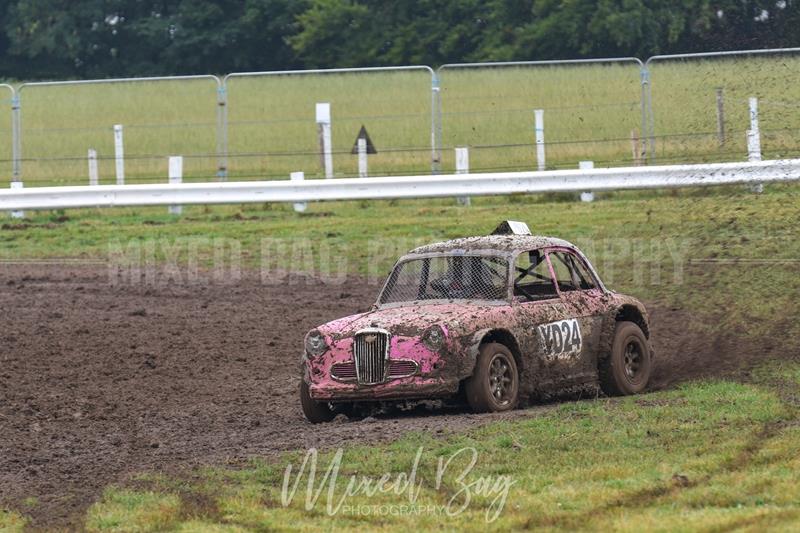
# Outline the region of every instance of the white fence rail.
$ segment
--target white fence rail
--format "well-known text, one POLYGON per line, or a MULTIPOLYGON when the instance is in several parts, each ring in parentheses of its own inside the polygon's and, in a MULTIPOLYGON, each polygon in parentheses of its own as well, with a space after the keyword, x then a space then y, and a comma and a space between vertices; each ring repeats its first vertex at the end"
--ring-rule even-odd
POLYGON ((0 190, 0 210, 48 209, 89 207, 146 206, 181 204, 227 204, 274 202, 300 202, 328 200, 395 199, 500 195, 520 193, 571 192, 683 187, 778 182, 800 180, 800 159, 712 164, 546 171, 449 175, 329 179, 325 180, 228 182, 166 184, 50 187, 0 190))

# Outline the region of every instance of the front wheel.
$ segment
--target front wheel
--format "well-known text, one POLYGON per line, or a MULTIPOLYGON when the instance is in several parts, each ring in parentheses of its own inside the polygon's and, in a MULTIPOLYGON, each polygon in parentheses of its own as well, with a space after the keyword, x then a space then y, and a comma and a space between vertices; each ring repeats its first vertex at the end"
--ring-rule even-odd
POLYGON ((610 396, 629 395, 641 392, 646 388, 651 374, 652 364, 651 350, 648 342, 640 327, 636 323, 625 321, 616 322, 615 334, 611 352, 599 365, 600 384, 603 392, 610 396))
POLYGON ((492 412, 507 411, 516 407, 518 401, 519 387, 519 379, 517 366, 514 357, 507 347, 498 343, 487 343, 481 346, 473 374, 465 383, 465 391, 468 404, 476 412, 492 412))
POLYGON ((303 414, 309 422, 314 423, 330 422, 335 417, 335 413, 327 402, 319 402, 312 399, 310 395, 308 385, 305 380, 301 380, 300 387, 300 398, 303 414))

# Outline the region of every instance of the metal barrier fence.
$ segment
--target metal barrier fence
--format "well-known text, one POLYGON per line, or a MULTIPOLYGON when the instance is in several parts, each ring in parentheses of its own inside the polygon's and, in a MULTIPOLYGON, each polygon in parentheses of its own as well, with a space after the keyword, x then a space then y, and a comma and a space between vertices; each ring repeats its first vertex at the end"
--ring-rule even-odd
POLYGON ((166 154, 180 154, 186 158, 188 178, 209 179, 214 177, 213 169, 222 150, 218 145, 217 92, 222 83, 215 75, 192 76, 26 83, 18 88, 22 124, 24 156, 20 163, 29 181, 43 181, 51 183, 73 183, 82 181, 87 174, 87 153, 90 148, 97 152, 100 183, 112 183, 117 178, 114 127, 121 124, 124 143, 125 182, 161 181, 166 172, 166 154))
POLYGON ((559 192, 576 192, 591 188, 598 190, 646 189, 797 181, 800 177, 800 159, 791 160, 662 166, 610 168, 602 169, 480 173, 468 174, 401 176, 298 181, 244 181, 220 183, 149 184, 57 187, 0 190, 0 210, 47 209, 93 207, 147 206, 185 204, 201 205, 233 203, 296 202, 339 200, 426 198, 458 196, 489 196, 524 193, 559 192))
POLYGON ((13 162, 16 161, 15 152, 15 121, 12 112, 12 108, 16 99, 16 92, 14 88, 7 84, 0 84, 0 124, 4 124, 8 127, 0 127, 0 175, 7 176, 15 174, 13 170, 13 162))
MULTIPOLYGON (((574 168, 589 153, 598 164, 639 164, 645 155, 638 140, 645 130, 643 86, 640 81, 642 62, 636 58, 601 59, 492 63, 444 64, 438 71, 441 87, 441 117, 438 124, 439 144, 444 147, 467 146, 471 147, 471 168, 479 171, 530 168, 574 168), (535 122, 534 109, 542 110, 543 141, 546 146, 545 162, 535 151, 535 122)), ((445 149, 446 158, 453 151, 445 149)))
POLYGON ((283 178, 292 171, 304 171, 308 177, 326 175, 314 105, 330 103, 330 176, 358 176, 358 157, 351 152, 363 125, 378 153, 369 156, 369 175, 437 173, 454 169, 454 147, 470 146, 471 171, 575 168, 580 160, 593 160, 599 166, 718 161, 745 159, 749 96, 758 97, 765 157, 794 157, 800 153, 800 48, 651 57, 645 64, 634 58, 443 65, 436 71, 424 66, 243 73, 230 74, 221 79, 213 75, 150 78, 26 83, 17 88, 0 84, 0 173, 20 182, 24 174, 26 186, 87 183, 87 150, 97 150, 100 183, 116 182, 114 124, 123 126, 126 183, 164 181, 169 154, 185 157, 185 180, 283 178), (539 133, 536 129, 535 109, 543 110, 539 133), (8 111, 10 129, 1 126, 8 111))
POLYGON ((434 118, 431 97, 433 70, 425 66, 392 67, 238 73, 230 74, 223 79, 227 98, 227 117, 224 137, 229 174, 237 179, 270 176, 282 178, 293 171, 304 171, 308 176, 321 175, 319 136, 316 125, 315 108, 317 103, 330 104, 332 138, 331 153, 334 175, 357 175, 357 157, 352 151, 361 127, 365 128, 377 153, 370 155, 369 166, 371 172, 384 174, 429 172, 433 147, 431 143, 434 118))
POLYGON ((647 117, 649 143, 653 161, 665 162, 700 161, 724 161, 747 152, 746 132, 750 127, 748 99, 757 96, 762 147, 765 157, 785 157, 800 152, 800 48, 654 56, 646 61, 645 67, 650 79, 647 89, 647 117))

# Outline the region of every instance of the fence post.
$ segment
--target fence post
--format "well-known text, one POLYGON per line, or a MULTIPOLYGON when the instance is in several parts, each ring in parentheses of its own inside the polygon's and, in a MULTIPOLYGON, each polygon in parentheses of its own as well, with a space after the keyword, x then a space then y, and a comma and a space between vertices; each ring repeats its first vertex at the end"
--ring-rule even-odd
MULTIPOLYGON (((21 177, 21 130, 20 125, 21 115, 20 117, 21 107, 20 98, 18 93, 12 89, 12 180, 10 184, 10 189, 20 189, 24 187, 21 177)), ((10 213, 11 218, 19 219, 24 218, 25 214, 23 210, 17 210, 10 213)))
MULTIPOLYGON (((25 214, 23 210, 16 210, 11 212, 11 217, 17 219, 24 218, 25 214)), ((23 185, 22 181, 13 181, 9 184, 11 189, 22 189, 23 185)))
POLYGON ((124 185, 125 178, 124 157, 123 126, 118 124, 119 125, 114 125, 115 158, 116 180, 116 185, 124 185))
MULTIPOLYGON (((183 156, 170 156, 168 160, 168 179, 170 185, 178 184, 182 183, 183 165, 183 156)), ((170 205, 168 208, 168 213, 172 215, 182 215, 182 205, 170 205)))
POLYGON ((725 144, 725 128, 724 105, 724 91, 722 87, 716 88, 716 106, 717 120, 718 140, 721 147, 725 144))
MULTIPOLYGON (((294 211, 298 213, 302 213, 306 211, 307 207, 307 202, 295 202, 293 206, 294 211)), ((293 182, 300 182, 304 181, 304 172, 292 172, 290 175, 290 180, 293 182)))
POLYGON ((637 131, 634 128, 631 132, 631 138, 632 160, 634 166, 640 166, 642 163, 642 145, 641 140, 637 131))
MULTIPOLYGON (((456 174, 469 174, 469 151, 468 147, 455 147, 456 170, 456 174)), ((471 206, 471 201, 469 197, 458 197, 457 200, 458 204, 462 206, 471 206)))
POLYGON ((648 67, 650 60, 648 59, 640 70, 640 80, 642 89, 641 93, 642 117, 642 133, 644 153, 644 161, 647 163, 655 162, 655 123, 652 102, 652 91, 651 74, 648 67))
MULTIPOLYGON (((749 104, 750 128, 747 132, 748 156, 748 161, 753 162, 757 162, 762 160, 758 111, 758 98, 754 97, 749 97, 749 104)), ((757 193, 763 192, 763 183, 755 183, 750 186, 751 191, 757 193)))
POLYGON ((362 138, 358 138, 357 141, 358 163, 358 173, 360 178, 364 178, 368 177, 368 165, 367 144, 366 139, 362 138))
POLYGON ((432 150, 432 157, 431 168, 432 174, 438 174, 441 169, 442 131, 442 115, 441 90, 440 79, 437 72, 433 70, 432 75, 432 93, 431 97, 432 121, 432 130, 431 134, 432 150))
POLYGON ((21 173, 22 171, 21 162, 21 101, 20 94, 14 90, 12 97, 12 177, 12 181, 21 181, 21 173))
POLYGON ((99 177, 97 157, 97 152, 93 149, 88 149, 88 161, 89 183, 90 186, 97 186, 99 183, 99 177))
POLYGON ((536 148, 538 170, 542 171, 546 169, 544 132, 544 110, 540 109, 534 110, 535 116, 535 126, 536 148))
POLYGON ((326 178, 330 178, 334 177, 332 156, 331 119, 330 103, 316 103, 316 120, 318 127, 318 131, 321 153, 322 164, 326 178))
MULTIPOLYGON (((594 194, 590 191, 580 193, 580 198, 582 202, 594 202, 594 194)), ((579 161, 579 170, 590 170, 594 168, 594 161, 579 161)))
POLYGON ((218 169, 217 174, 219 181, 226 181, 228 172, 228 123, 227 100, 227 93, 225 81, 218 81, 217 96, 217 149, 218 169))

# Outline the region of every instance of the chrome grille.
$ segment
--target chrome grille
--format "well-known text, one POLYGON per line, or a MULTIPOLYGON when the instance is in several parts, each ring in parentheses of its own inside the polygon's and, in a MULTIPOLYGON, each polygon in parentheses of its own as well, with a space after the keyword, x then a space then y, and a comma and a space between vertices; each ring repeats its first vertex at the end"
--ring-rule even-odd
POLYGON ((344 362, 342 363, 337 363, 332 365, 331 370, 331 376, 335 379, 342 381, 350 381, 356 379, 356 370, 354 362, 344 362))
POLYGON ((419 367, 415 361, 407 360, 389 360, 389 369, 388 374, 390 379, 394 378, 398 378, 411 376, 417 373, 419 367))
POLYGON ((356 368, 358 383, 369 385, 385 382, 389 347, 389 333, 384 330, 376 329, 367 329, 359 332, 355 335, 353 346, 353 352, 356 368))

